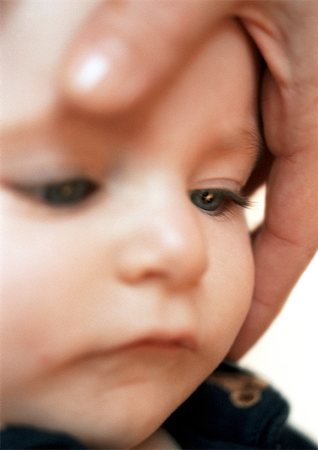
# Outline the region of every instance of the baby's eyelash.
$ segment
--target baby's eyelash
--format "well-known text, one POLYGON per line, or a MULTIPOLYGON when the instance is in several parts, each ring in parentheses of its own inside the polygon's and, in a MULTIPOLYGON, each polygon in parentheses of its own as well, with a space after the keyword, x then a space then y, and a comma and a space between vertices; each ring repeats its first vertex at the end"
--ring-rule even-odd
POLYGON ((250 204, 249 200, 241 194, 227 189, 215 188, 209 189, 197 189, 190 192, 190 198, 193 204, 206 213, 212 216, 222 216, 231 211, 231 207, 233 207, 233 204, 243 208, 248 208, 250 204))
POLYGON ((59 182, 45 183, 33 186, 15 186, 15 189, 22 194, 27 195, 53 208, 70 207, 75 206, 86 200, 90 196, 95 193, 99 186, 97 183, 89 179, 83 178, 75 178, 59 182))

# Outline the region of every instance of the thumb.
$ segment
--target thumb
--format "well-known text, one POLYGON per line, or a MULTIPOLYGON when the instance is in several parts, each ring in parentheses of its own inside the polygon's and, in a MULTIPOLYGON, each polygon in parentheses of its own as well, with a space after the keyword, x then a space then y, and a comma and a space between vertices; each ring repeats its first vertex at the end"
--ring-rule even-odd
POLYGON ((68 101, 92 112, 104 114, 122 111, 133 105, 174 75, 175 71, 183 65, 214 26, 233 6, 237 0, 230 0, 226 2, 212 2, 201 0, 181 2, 173 0, 169 1, 151 0, 144 1, 127 0, 119 2, 102 2, 95 11, 82 26, 72 43, 65 59, 60 82, 62 92, 68 101))

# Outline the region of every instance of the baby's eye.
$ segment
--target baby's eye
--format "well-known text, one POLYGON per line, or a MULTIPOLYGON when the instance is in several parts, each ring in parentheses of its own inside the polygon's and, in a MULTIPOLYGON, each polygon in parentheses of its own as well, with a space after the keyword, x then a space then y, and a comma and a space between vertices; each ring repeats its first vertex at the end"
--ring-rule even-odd
POLYGON ((230 190, 215 188, 211 189, 200 189, 194 190, 190 192, 190 198, 193 204, 207 213, 216 216, 221 215, 229 211, 231 205, 235 204, 241 207, 248 207, 250 202, 240 194, 230 190))
POLYGON ((72 179, 59 182, 50 183, 37 186, 17 189, 31 196, 52 207, 69 207, 77 205, 95 192, 98 187, 96 183, 84 178, 80 178, 76 179, 72 179))

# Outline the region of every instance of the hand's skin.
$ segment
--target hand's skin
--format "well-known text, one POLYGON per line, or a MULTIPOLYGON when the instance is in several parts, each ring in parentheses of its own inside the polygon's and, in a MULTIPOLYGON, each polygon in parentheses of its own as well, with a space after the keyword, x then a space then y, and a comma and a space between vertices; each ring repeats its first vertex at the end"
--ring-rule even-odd
POLYGON ((235 16, 239 18, 256 44, 267 65, 264 78, 262 108, 266 142, 275 159, 267 183, 267 205, 264 223, 254 242, 254 252, 256 264, 256 282, 253 302, 250 312, 229 356, 236 359, 246 352, 266 329, 280 310, 290 291, 318 248, 318 0, 238 0, 210 1, 205 0, 175 1, 142 0, 118 1, 101 3, 98 13, 90 19, 73 43, 72 50, 65 62, 63 84, 66 97, 78 106, 95 114, 122 112, 134 107, 172 77, 195 52, 195 47, 208 38, 209 32, 223 17, 235 16), (88 55, 97 56, 97 70, 93 77, 78 79, 79 70, 88 55))
POLYGON ((250 13, 244 12, 243 22, 257 45, 267 64, 263 88, 263 99, 262 110, 267 144, 275 158, 267 184, 267 203, 264 224, 254 243, 254 252, 256 264, 256 279, 253 303, 248 317, 231 351, 231 356, 235 358, 240 357, 257 339, 270 324, 280 310, 290 291, 318 248, 318 40, 318 2, 314 0, 282 0, 284 1, 252 2, 250 13))

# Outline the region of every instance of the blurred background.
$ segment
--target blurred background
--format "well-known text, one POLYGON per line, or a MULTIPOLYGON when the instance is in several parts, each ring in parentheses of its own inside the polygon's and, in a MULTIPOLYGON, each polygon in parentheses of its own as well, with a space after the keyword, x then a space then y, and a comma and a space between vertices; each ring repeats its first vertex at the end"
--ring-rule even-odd
MULTIPOLYGON (((317 416, 318 390, 318 255, 317 252, 311 263, 292 292, 282 312, 267 332, 255 346, 241 361, 242 365, 255 371, 266 379, 272 384, 287 398, 291 406, 290 422, 318 443, 318 421, 317 416)), ((264 191, 259 191, 253 199, 255 205, 248 213, 248 220, 252 226, 259 221, 262 215, 264 200, 264 191)))

